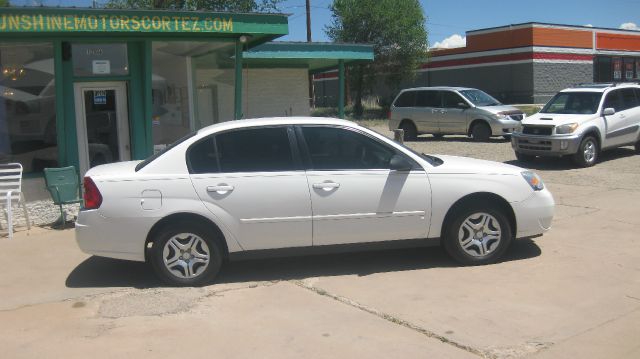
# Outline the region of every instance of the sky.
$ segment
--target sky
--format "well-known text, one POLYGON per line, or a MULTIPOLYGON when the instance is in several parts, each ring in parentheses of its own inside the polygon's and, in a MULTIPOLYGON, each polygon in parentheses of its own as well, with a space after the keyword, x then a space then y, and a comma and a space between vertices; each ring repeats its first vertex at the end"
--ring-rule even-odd
MULTIPOLYGON (((538 0, 534 1, 518 0, 458 0, 454 1, 440 0, 420 0, 426 19, 425 23, 428 33, 429 46, 446 47, 465 46, 465 31, 528 22, 538 22, 573 25, 583 25, 610 28, 624 28, 640 31, 640 0, 538 0)), ((289 26, 290 34, 279 39, 289 41, 306 41, 305 0, 284 0, 279 7, 283 13, 291 14, 289 18, 289 26)), ((312 41, 329 41, 324 30, 326 25, 331 22, 331 12, 329 7, 333 0, 311 0, 312 41)), ((41 0, 45 5, 66 7, 73 6, 84 7, 91 6, 93 0, 41 0)), ((15 5, 33 4, 36 0, 10 0, 15 5)))

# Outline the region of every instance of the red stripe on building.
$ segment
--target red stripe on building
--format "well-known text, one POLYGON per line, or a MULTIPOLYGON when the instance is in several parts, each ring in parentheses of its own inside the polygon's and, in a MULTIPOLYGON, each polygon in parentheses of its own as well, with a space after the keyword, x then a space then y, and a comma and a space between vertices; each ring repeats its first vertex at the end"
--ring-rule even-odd
POLYGON ((536 53, 527 52, 521 53, 500 55, 448 60, 438 61, 434 58, 436 60, 422 65, 421 68, 432 68, 449 67, 469 65, 484 64, 513 61, 532 60, 553 60, 576 61, 593 61, 593 55, 554 53, 536 53))

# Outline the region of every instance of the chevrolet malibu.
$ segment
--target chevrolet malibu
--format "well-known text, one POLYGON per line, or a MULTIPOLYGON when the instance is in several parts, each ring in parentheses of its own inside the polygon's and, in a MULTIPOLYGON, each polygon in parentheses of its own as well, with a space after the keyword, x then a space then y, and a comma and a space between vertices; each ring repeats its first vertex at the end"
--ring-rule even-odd
POLYGON ((99 256, 149 262, 160 278, 172 285, 198 285, 215 277, 225 260, 276 252, 280 254, 327 252, 340 248, 386 247, 390 244, 420 246, 440 243, 453 258, 466 266, 493 263, 501 257, 514 239, 537 237, 550 228, 554 210, 554 199, 536 174, 511 165, 460 157, 420 154, 373 131, 344 120, 297 117, 287 117, 225 122, 204 128, 179 140, 163 151, 143 161, 122 162, 98 166, 89 170, 84 178, 85 204, 76 222, 76 240, 84 252, 99 256))

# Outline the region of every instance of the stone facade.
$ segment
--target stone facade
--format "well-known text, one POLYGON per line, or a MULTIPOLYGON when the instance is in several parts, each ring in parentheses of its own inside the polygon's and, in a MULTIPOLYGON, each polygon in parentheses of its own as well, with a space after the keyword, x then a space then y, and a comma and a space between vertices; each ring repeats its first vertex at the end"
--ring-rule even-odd
POLYGON ((545 63, 537 62, 533 64, 533 80, 534 78, 533 88, 534 92, 533 97, 533 103, 546 103, 556 93, 561 90, 568 87, 575 86, 576 84, 593 82, 594 78, 593 69, 594 67, 592 63, 545 63))

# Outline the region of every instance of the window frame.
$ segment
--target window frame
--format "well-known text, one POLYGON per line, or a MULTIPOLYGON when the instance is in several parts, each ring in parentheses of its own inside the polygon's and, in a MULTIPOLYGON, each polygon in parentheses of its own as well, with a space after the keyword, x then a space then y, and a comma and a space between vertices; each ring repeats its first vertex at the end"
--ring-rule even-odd
POLYGON ((304 170, 298 145, 293 126, 291 125, 269 125, 267 126, 255 126, 235 128, 212 133, 192 143, 185 152, 185 162, 190 175, 226 174, 229 173, 268 173, 287 172, 300 171, 304 170), (259 171, 222 171, 220 164, 218 141, 217 136, 240 131, 269 129, 271 128, 284 128, 286 131, 293 164, 292 169, 286 170, 273 170, 267 171, 263 170, 259 171), (190 156, 192 149, 202 142, 212 139, 213 141, 215 152, 217 172, 196 173, 193 169, 190 156))
POLYGON ((415 160, 402 151, 363 131, 350 127, 337 125, 323 124, 303 124, 299 125, 295 125, 295 133, 300 147, 299 150, 306 170, 311 171, 331 172, 340 171, 378 171, 383 170, 392 171, 388 168, 368 168, 360 169, 356 168, 342 169, 337 168, 331 169, 314 169, 309 149, 303 133, 303 128, 330 128, 340 130, 349 131, 361 135, 370 140, 393 151, 395 156, 396 154, 402 156, 413 165, 410 171, 418 171, 425 172, 425 169, 415 160))

